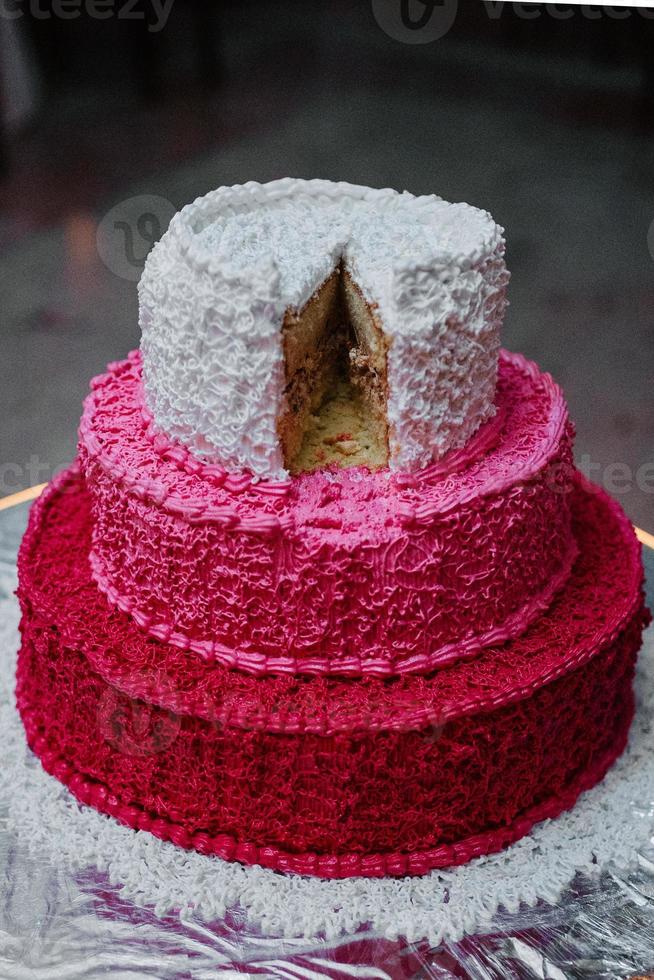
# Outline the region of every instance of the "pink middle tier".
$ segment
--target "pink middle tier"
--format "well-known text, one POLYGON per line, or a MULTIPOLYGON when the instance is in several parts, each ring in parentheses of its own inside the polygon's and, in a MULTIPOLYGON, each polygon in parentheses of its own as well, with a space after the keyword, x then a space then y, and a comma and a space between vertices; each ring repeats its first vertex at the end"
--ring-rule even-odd
POLYGON ((466 449, 412 477, 356 468, 306 474, 275 485, 205 464, 155 430, 143 402, 140 359, 136 352, 93 382, 80 427, 80 457, 93 502, 94 526, 91 564, 95 581, 108 598, 154 637, 253 673, 321 673, 388 676, 406 672, 424 673, 519 635, 546 608, 568 577, 576 554, 569 509, 572 431, 559 387, 520 355, 501 352, 496 418, 483 427, 466 449))

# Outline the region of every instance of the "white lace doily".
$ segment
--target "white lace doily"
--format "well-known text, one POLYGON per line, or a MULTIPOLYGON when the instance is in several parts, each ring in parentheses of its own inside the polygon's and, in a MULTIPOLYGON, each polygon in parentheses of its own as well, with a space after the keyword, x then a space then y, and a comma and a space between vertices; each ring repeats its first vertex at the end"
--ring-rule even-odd
POLYGON ((182 917, 192 909, 208 921, 222 917, 230 908, 242 908, 247 920, 270 936, 311 938, 321 934, 330 939, 342 933, 353 934, 363 923, 389 938, 404 937, 411 942, 426 938, 433 946, 486 930, 500 906, 512 913, 523 903, 532 907, 541 899, 555 904, 578 871, 594 876, 609 864, 626 869, 654 834, 654 750, 650 743, 654 700, 654 632, 647 633, 637 677, 638 709, 628 750, 598 787, 583 794, 573 811, 537 826, 532 834, 500 854, 477 859, 460 868, 434 872, 421 878, 325 880, 282 875, 259 867, 245 867, 180 849, 143 832, 135 832, 78 803, 58 781, 45 774, 26 746, 22 727, 14 706, 14 674, 18 613, 14 599, 0 601, 0 732, 5 760, 0 772, 0 795, 9 801, 9 827, 35 854, 75 872, 95 865, 135 904, 154 907, 158 915, 177 909, 182 917))

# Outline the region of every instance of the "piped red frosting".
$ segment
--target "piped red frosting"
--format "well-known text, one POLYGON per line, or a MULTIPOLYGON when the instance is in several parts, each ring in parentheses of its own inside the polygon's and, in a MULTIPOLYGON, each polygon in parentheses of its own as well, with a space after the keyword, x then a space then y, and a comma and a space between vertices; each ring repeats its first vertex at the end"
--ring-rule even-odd
POLYGON ((356 469, 302 475, 283 483, 256 482, 248 475, 205 464, 155 430, 143 403, 140 358, 136 352, 94 381, 80 427, 80 457, 92 501, 94 523, 91 565, 95 581, 113 605, 125 612, 150 636, 228 666, 255 673, 393 676, 402 673, 427 673, 519 635, 544 611, 567 580, 577 550, 570 528, 569 494, 572 432, 562 394, 550 377, 520 355, 501 353, 496 417, 484 426, 464 450, 414 476, 356 469))
POLYGON ((547 611, 518 638, 426 676, 407 674, 392 679, 286 675, 258 677, 222 666, 148 636, 128 616, 108 604, 91 577, 88 560, 92 528, 90 496, 77 470, 63 476, 34 508, 19 560, 23 642, 19 660, 17 698, 29 742, 46 767, 84 801, 130 825, 185 847, 282 870, 327 876, 419 874, 503 847, 527 833, 535 821, 556 815, 599 779, 624 747, 633 710, 632 675, 645 618, 639 549, 632 530, 616 503, 576 479, 569 495, 580 553, 569 580, 547 611))

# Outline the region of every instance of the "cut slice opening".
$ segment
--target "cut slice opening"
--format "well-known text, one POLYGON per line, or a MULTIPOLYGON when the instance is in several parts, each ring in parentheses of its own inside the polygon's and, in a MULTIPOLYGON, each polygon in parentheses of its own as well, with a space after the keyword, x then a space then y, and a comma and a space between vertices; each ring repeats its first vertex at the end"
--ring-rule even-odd
POLYGON ((347 270, 339 266, 300 311, 287 310, 282 327, 285 368, 284 408, 277 421, 285 466, 292 475, 331 466, 345 467, 362 465, 372 470, 384 467, 388 462, 387 381, 386 357, 388 344, 372 305, 368 303, 347 270))

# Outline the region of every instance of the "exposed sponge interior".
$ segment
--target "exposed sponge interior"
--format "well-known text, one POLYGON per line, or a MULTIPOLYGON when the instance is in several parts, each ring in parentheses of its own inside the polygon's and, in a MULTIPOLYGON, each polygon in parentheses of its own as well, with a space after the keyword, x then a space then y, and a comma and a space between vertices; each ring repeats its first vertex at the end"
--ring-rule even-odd
POLYGON ((340 265, 301 310, 287 310, 282 329, 285 364, 285 405, 277 423, 286 468, 293 474, 335 465, 341 467, 362 465, 375 470, 388 464, 387 382, 386 359, 388 341, 383 332, 373 306, 367 303, 348 271, 340 265))

